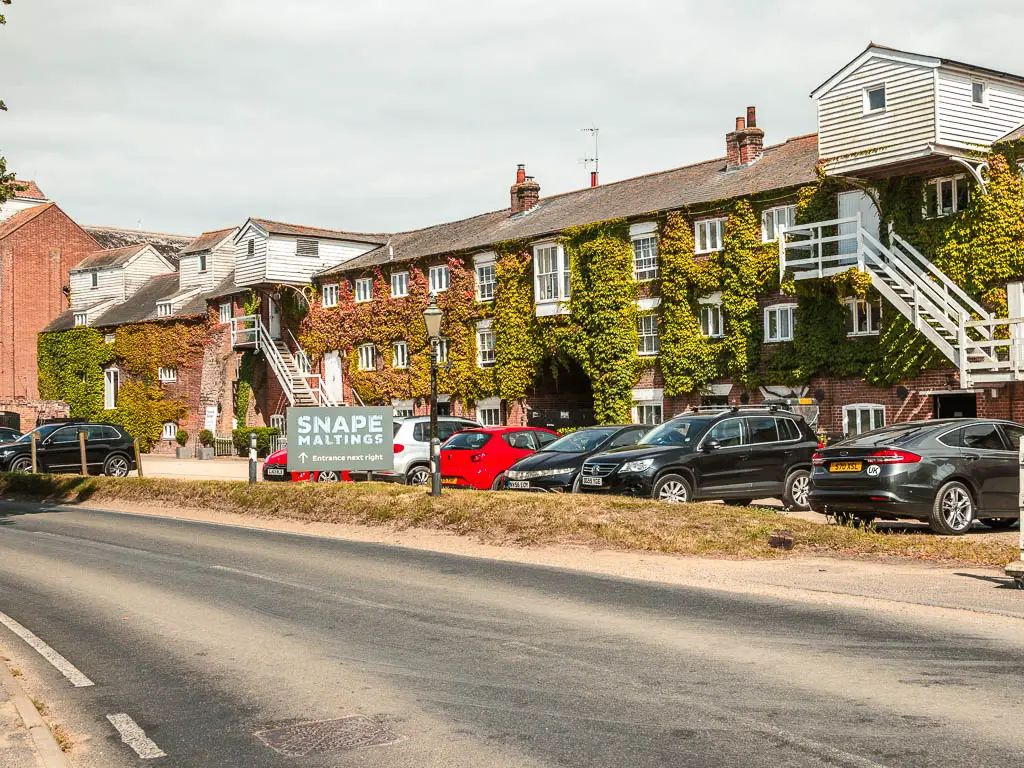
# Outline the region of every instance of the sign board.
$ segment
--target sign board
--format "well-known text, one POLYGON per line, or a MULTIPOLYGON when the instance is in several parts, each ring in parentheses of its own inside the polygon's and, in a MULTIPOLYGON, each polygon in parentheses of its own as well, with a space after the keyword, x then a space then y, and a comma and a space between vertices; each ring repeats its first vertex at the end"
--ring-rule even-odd
POLYGON ((393 430, 393 408, 389 407, 291 407, 287 409, 287 463, 289 472, 325 470, 392 470, 394 465, 393 430))
POLYGON ((209 431, 215 433, 217 428, 217 406, 206 406, 204 428, 209 431))

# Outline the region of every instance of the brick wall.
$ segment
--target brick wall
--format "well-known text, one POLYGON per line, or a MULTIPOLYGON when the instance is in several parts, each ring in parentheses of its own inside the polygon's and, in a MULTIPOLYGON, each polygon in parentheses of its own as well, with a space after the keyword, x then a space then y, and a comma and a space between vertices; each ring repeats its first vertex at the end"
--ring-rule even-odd
POLYGON ((88 253, 99 249, 100 245, 75 223, 55 204, 0 241, 0 398, 38 400, 38 381, 36 344, 39 332, 69 306, 62 290, 68 283, 68 272, 88 253))
POLYGON ((68 404, 61 401, 42 400, 8 399, 0 398, 0 411, 18 413, 20 417, 20 431, 27 432, 37 426, 42 420, 57 418, 68 418, 70 409, 68 404))

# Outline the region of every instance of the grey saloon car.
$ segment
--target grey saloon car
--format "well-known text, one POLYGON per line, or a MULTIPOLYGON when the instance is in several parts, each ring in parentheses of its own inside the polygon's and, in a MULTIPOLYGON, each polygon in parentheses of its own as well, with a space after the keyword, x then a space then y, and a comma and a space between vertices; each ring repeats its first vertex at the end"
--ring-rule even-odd
POLYGON ((868 432, 821 449, 814 455, 809 498, 811 509, 854 520, 911 518, 926 521, 937 534, 958 535, 966 533, 977 520, 993 528, 1011 528, 1019 519, 1018 497, 1019 479, 1018 451, 1024 427, 1013 422, 983 419, 947 419, 901 423, 868 432))

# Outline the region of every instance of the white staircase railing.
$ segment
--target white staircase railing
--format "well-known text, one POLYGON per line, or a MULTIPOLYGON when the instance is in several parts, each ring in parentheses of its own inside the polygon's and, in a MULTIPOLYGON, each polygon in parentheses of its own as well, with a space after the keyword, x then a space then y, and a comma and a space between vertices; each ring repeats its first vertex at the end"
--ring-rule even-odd
POLYGON ((1024 318, 995 318, 910 244, 889 228, 889 247, 865 229, 859 216, 836 219, 791 227, 780 232, 780 280, 790 271, 795 279, 814 279, 841 273, 853 268, 870 275, 874 288, 961 370, 961 386, 968 387, 984 381, 1020 380, 1024 366, 1024 318))
POLYGON ((257 314, 231 318, 231 343, 233 348, 250 348, 254 351, 263 353, 279 382, 290 405, 333 406, 339 405, 325 386, 321 376, 310 372, 307 359, 304 367, 288 349, 282 340, 273 338, 257 314))

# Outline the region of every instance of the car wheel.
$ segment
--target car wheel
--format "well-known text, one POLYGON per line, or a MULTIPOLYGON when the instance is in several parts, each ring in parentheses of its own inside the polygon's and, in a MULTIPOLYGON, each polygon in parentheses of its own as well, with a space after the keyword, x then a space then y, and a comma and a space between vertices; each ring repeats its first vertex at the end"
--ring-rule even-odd
POLYGON ((407 484, 413 486, 425 486, 429 484, 430 480, 430 471, 428 467, 423 465, 419 465, 410 469, 407 474, 407 484))
POLYGON ((731 499, 729 500, 725 500, 724 502, 727 506, 740 507, 745 507, 751 505, 754 499, 731 499))
POLYGON ((675 474, 669 474, 662 477, 655 483, 652 494, 654 499, 671 503, 685 503, 692 500, 692 490, 688 481, 682 476, 675 474))
POLYGON ((103 472, 106 475, 112 477, 127 477, 130 470, 130 465, 127 458, 122 455, 115 454, 108 457, 104 463, 103 472))
POLYGON ((339 482, 339 476, 337 472, 329 470, 325 471, 320 471, 317 476, 316 481, 318 483, 335 483, 339 482))
POLYGON ((810 472, 804 469, 798 469, 788 475, 782 500, 785 508, 789 510, 806 511, 810 509, 809 494, 811 483, 810 472))
POLYGON ((490 489, 494 491, 500 490, 504 489, 505 485, 505 473, 499 473, 495 478, 492 484, 490 489))
POLYGON ((995 530, 1005 530, 1011 528, 1019 522, 1018 518, 988 518, 982 520, 983 524, 995 530))
POLYGON ((13 461, 10 467, 10 472, 17 473, 32 473, 32 462, 30 457, 19 457, 13 461))
POLYGON ((975 506, 970 490, 963 484, 957 481, 951 481, 942 486, 936 496, 928 522, 932 530, 936 533, 947 535, 964 535, 971 527, 975 518, 975 506))

